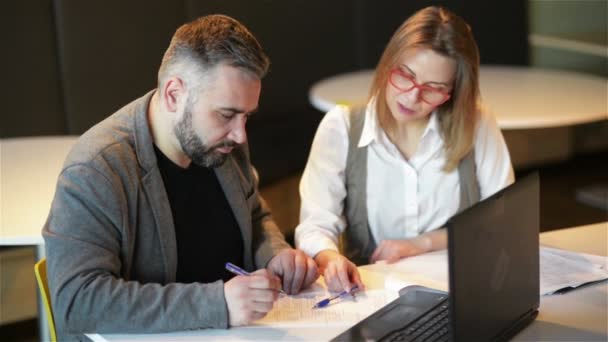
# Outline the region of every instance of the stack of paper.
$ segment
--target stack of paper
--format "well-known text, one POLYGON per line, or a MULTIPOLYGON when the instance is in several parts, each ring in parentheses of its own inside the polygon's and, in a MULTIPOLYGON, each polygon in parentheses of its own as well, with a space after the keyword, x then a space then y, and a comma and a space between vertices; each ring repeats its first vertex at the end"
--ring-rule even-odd
POLYGON ((398 297, 398 290, 385 289, 385 275, 360 268, 360 275, 366 287, 364 290, 356 292, 354 297, 347 296, 330 303, 327 307, 316 309, 312 307, 318 302, 335 294, 328 291, 322 277, 310 287, 297 295, 282 295, 275 303, 273 309, 263 318, 255 322, 253 326, 269 326, 308 327, 333 325, 352 326, 398 297))
POLYGON ((275 304, 274 308, 263 318, 253 323, 258 326, 297 326, 301 327, 305 326, 352 325, 360 321, 398 297, 398 292, 382 290, 367 290, 356 293, 353 297, 348 296, 331 303, 326 307, 322 308, 313 309, 313 306, 318 302, 332 295, 326 291, 319 291, 281 297, 275 304))
POLYGON ((564 292, 582 285, 603 280, 608 279, 608 257, 598 256, 589 254, 572 252, 565 250, 548 247, 541 247, 540 260, 541 277, 540 281, 541 295, 549 295, 564 292))

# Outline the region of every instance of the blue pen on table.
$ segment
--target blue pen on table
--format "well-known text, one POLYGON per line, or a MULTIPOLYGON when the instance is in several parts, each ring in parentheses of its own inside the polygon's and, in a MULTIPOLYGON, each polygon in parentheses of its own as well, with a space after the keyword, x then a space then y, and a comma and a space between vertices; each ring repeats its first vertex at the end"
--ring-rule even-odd
MULTIPOLYGON (((225 265, 226 270, 236 275, 249 276, 252 274, 239 267, 229 262, 228 261, 225 265)), ((280 290, 278 291, 282 294, 286 294, 283 290, 280 290)))
POLYGON ((354 291, 358 290, 358 285, 355 285, 348 291, 345 290, 340 293, 328 298, 322 300, 317 303, 313 306, 313 309, 326 307, 332 301, 336 299, 341 298, 347 294, 353 296, 354 291))

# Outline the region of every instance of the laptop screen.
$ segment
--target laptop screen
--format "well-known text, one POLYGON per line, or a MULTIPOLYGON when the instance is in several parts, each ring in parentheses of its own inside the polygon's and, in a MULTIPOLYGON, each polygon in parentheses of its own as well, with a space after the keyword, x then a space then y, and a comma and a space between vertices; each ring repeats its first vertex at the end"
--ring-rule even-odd
POLYGON ((447 224, 449 239, 450 306, 452 323, 452 337, 457 341, 489 340, 504 332, 505 328, 516 324, 519 317, 537 309, 539 302, 539 185, 538 174, 534 173, 522 179, 469 209, 453 217, 447 224))
POLYGON ((538 312, 539 299, 539 193, 538 174, 534 173, 521 179, 492 196, 456 215, 445 224, 448 230, 449 305, 445 305, 446 294, 418 286, 409 286, 402 289, 398 298, 336 337, 333 341, 372 340, 392 340, 396 338, 410 341, 429 338, 450 339, 454 341, 478 341, 507 340, 535 319, 538 312))

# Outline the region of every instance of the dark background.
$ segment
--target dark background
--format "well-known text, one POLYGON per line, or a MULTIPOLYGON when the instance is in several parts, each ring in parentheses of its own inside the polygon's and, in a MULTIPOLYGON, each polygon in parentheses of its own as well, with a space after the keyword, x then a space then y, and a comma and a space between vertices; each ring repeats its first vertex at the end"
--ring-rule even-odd
POLYGON ((5 48, 0 65, 5 67, 0 95, 5 108, 1 116, 0 137, 67 134, 80 134, 118 109, 156 86, 156 75, 162 56, 176 28, 183 23, 202 15, 220 13, 234 17, 246 25, 260 41, 271 60, 270 72, 264 80, 259 112, 248 125, 252 159, 260 174, 262 185, 276 181, 303 168, 314 132, 323 114, 309 105, 308 90, 315 81, 338 73, 374 67, 384 47, 398 26, 417 10, 429 5, 445 3, 447 7, 465 18, 472 27, 480 49, 482 63, 505 64, 527 64, 528 51, 526 6, 524 1, 474 2, 467 1, 359 0, 129 0, 84 1, 80 0, 20 0, 3 3, 1 32, 5 48))

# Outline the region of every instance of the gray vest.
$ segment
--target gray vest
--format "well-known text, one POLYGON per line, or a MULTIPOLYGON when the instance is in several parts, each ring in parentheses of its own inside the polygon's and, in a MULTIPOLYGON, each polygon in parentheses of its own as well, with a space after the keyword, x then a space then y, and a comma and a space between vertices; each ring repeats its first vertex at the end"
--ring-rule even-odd
MULTIPOLYGON (((367 210, 367 196, 366 192, 367 180, 367 148, 361 148, 357 147, 363 128, 365 116, 365 110, 351 110, 350 115, 349 143, 345 174, 346 195, 344 212, 347 220, 347 227, 341 237, 340 242, 341 253, 358 265, 367 264, 371 255, 377 246, 369 228, 367 210)), ((474 154, 473 150, 459 162, 458 170, 460 182, 460 203, 459 212, 479 201, 480 193, 476 177, 474 154)))

